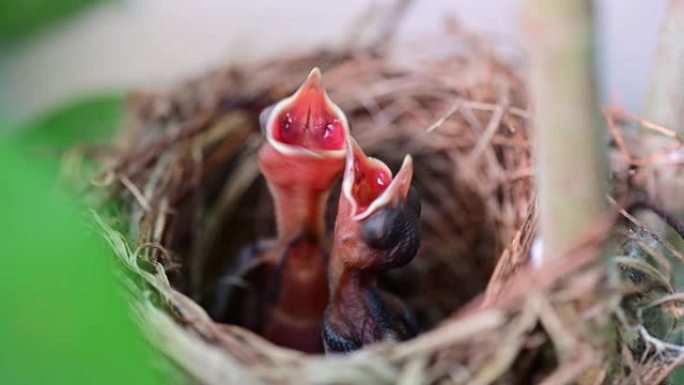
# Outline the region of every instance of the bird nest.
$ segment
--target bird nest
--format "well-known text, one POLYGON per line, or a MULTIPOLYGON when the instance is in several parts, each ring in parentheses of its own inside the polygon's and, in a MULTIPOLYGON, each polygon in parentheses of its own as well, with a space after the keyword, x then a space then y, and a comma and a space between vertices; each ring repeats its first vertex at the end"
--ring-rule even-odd
MULTIPOLYGON (((530 144, 531 126, 525 84, 511 63, 500 58, 492 47, 464 31, 452 31, 426 45, 402 45, 389 49, 347 49, 324 51, 221 69, 160 94, 135 93, 129 101, 129 121, 121 137, 118 154, 108 161, 100 191, 105 193, 107 206, 96 216, 112 249, 126 268, 122 278, 132 293, 134 311, 153 345, 179 377, 206 384, 443 384, 614 383, 651 382, 666 377, 681 358, 681 349, 648 331, 642 313, 626 305, 650 306, 665 314, 674 314, 674 294, 668 281, 629 292, 609 274, 600 257, 607 242, 629 255, 648 249, 655 253, 665 244, 636 221, 618 220, 633 216, 614 214, 597 223, 570 249, 557 252, 560 257, 535 268, 531 251, 536 229, 530 144), (401 297, 416 315, 424 332, 410 341, 377 343, 349 355, 316 356, 278 347, 240 326, 214 322, 204 309, 225 266, 251 241, 274 236, 272 203, 255 158, 262 141, 258 121, 261 110, 293 92, 312 67, 321 67, 325 88, 350 119, 353 134, 365 151, 397 169, 405 153, 414 155, 415 185, 422 195, 422 244, 413 263, 383 278, 382 286, 401 297), (612 241, 619 226, 623 241, 612 241)), ((658 280, 626 262, 616 270, 636 283, 658 280)), ((625 182, 634 169, 616 170, 616 184, 625 185, 621 195, 634 189, 625 182)), ((336 204, 330 204, 328 218, 333 218, 336 204)), ((628 124, 624 116, 615 125, 628 124)))

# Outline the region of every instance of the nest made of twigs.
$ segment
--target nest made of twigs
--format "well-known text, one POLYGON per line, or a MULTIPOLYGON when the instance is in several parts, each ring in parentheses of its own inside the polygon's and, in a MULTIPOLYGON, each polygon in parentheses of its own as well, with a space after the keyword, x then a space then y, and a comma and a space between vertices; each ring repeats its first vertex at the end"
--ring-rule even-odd
POLYGON ((116 202, 115 215, 97 215, 108 241, 130 272, 125 279, 133 291, 135 311, 154 345, 193 381, 208 384, 391 384, 563 383, 570 381, 628 383, 638 376, 645 381, 667 375, 678 356, 673 353, 637 357, 611 333, 620 298, 598 259, 615 221, 614 215, 590 228, 567 257, 533 270, 529 262, 536 226, 533 195, 530 141, 531 125, 524 82, 514 68, 481 40, 462 31, 452 31, 426 45, 404 45, 388 51, 357 49, 289 57, 219 70, 163 94, 134 94, 130 104, 130 121, 119 144, 120 154, 106 166, 107 203, 116 202), (396 168, 406 153, 414 155, 415 183, 423 198, 422 248, 412 264, 382 281, 387 288, 403 298, 427 331, 409 342, 377 344, 345 357, 308 356, 275 346, 239 326, 214 323, 200 305, 207 303, 220 272, 246 243, 274 235, 272 204, 255 159, 261 140, 257 117, 262 109, 292 92, 314 65, 323 69, 325 88, 350 119, 354 136, 368 153, 396 168))

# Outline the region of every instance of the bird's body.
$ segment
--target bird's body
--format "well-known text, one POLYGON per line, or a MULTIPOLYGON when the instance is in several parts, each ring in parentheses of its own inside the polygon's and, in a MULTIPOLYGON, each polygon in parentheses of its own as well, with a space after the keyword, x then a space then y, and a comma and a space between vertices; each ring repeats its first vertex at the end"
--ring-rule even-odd
POLYGON ((340 109, 329 100, 321 85, 320 72, 315 68, 297 92, 262 113, 262 125, 266 140, 259 153, 259 165, 274 201, 277 235, 275 240, 258 242, 245 250, 239 258, 237 271, 225 278, 217 291, 214 317, 218 319, 227 312, 238 313, 238 322, 280 345, 312 353, 324 351, 349 351, 386 338, 401 340, 415 336, 415 325, 400 300, 378 289, 377 276, 388 269, 406 265, 415 255, 419 245, 419 202, 410 199, 409 192, 413 169, 411 157, 407 156, 401 169, 394 178, 384 163, 366 156, 350 136, 348 122, 340 109), (324 218, 325 206, 331 190, 344 170, 344 175, 336 222, 333 246, 331 252, 326 242, 324 218), (242 295, 235 296, 235 275, 245 283, 242 295))
POLYGON ((387 339, 404 340, 413 337, 417 332, 416 323, 400 300, 388 293, 381 291, 377 284, 378 276, 387 270, 405 265, 416 255, 419 245, 419 228, 418 221, 420 205, 417 199, 412 199, 409 193, 412 171, 411 158, 407 157, 402 168, 394 179, 386 166, 379 161, 366 157, 354 141, 350 139, 342 192, 338 208, 333 248, 329 267, 330 299, 324 315, 323 338, 327 352, 347 352, 358 349, 364 345, 387 339))
POLYGON ((248 274, 241 277, 248 283, 247 290, 241 297, 238 306, 226 306, 227 295, 218 295, 220 312, 225 312, 227 307, 240 313, 239 323, 261 334, 276 344, 312 353, 321 352, 323 348, 320 332, 323 314, 328 298, 327 270, 328 248, 326 241, 324 217, 326 203, 332 188, 343 171, 348 124, 344 115, 329 99, 321 85, 320 72, 315 68, 296 93, 280 102, 265 112, 262 123, 266 140, 259 153, 259 164, 274 201, 277 230, 277 238, 245 253, 238 265, 251 267, 248 274))
POLYGON ((319 352, 323 349, 320 334, 322 314, 327 303, 328 290, 326 275, 327 255, 317 242, 305 239, 292 241, 286 248, 278 247, 267 252, 261 279, 263 292, 256 295, 254 308, 262 310, 260 316, 247 325, 274 343, 312 353, 319 352))
POLYGON ((418 329, 416 322, 400 300, 388 293, 380 290, 377 285, 377 277, 373 274, 366 274, 361 271, 357 270, 348 272, 340 280, 340 287, 326 312, 323 333, 325 343, 328 351, 339 352, 348 352, 358 349, 364 345, 387 339, 401 341, 414 337, 417 333, 418 329))
POLYGON ((230 320, 262 335, 276 344, 311 353, 321 352, 323 348, 320 336, 321 318, 328 300, 327 267, 327 253, 321 249, 318 243, 309 239, 302 238, 293 240, 290 244, 285 246, 275 240, 260 242, 258 247, 247 247, 237 264, 243 271, 236 270, 225 276, 234 278, 238 276, 247 283, 246 287, 230 287, 229 291, 222 290, 218 293, 216 307, 213 313, 218 320, 228 311, 234 311, 239 314, 230 320))

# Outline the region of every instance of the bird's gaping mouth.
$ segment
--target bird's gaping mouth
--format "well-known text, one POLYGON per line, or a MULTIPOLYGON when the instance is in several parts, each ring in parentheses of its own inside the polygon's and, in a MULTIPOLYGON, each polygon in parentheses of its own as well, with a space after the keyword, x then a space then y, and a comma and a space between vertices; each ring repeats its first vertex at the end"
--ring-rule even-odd
POLYGON ((282 153, 290 155, 306 155, 316 157, 344 157, 346 150, 346 140, 349 133, 349 126, 345 115, 338 106, 331 101, 321 83, 321 74, 319 68, 314 68, 305 81, 295 93, 276 104, 265 113, 264 126, 265 135, 270 144, 282 153))
POLYGON ((382 161, 365 155, 354 139, 348 138, 346 167, 342 186, 343 194, 352 205, 352 219, 361 220, 367 217, 380 208, 386 206, 406 202, 413 174, 413 163, 410 155, 406 156, 398 173, 393 177, 390 169, 382 161))

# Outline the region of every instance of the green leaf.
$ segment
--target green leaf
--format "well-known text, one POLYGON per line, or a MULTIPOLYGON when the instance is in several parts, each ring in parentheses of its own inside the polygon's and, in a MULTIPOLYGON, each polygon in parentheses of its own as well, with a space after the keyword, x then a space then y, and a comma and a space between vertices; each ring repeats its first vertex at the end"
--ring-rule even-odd
POLYGON ((2 0, 0 3, 0 42, 4 42, 23 37, 74 13, 100 0, 2 0))
POLYGON ((18 132, 20 141, 33 146, 37 146, 64 149, 80 144, 89 143, 89 144, 106 143, 111 141, 122 124, 124 116, 124 96, 119 94, 112 94, 88 98, 72 103, 53 111, 21 128, 18 132))
POLYGON ((684 384, 684 367, 680 367, 676 369, 675 370, 672 376, 672 384, 675 385, 680 385, 684 384))
POLYGON ((162 377, 152 369, 153 357, 139 331, 131 319, 123 290, 117 289, 114 276, 114 259, 98 234, 84 224, 83 211, 67 193, 53 183, 54 176, 48 164, 38 164, 39 159, 21 156, 6 143, 0 143, 0 178, 3 186, 0 190, 0 253, 1 257, 0 282, 0 384, 117 384, 159 384, 162 377))

